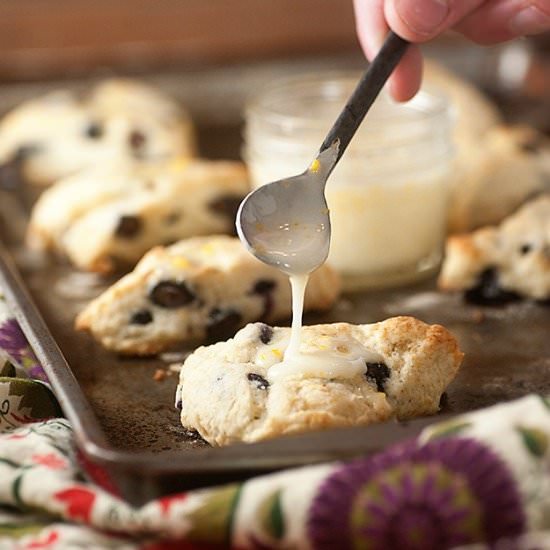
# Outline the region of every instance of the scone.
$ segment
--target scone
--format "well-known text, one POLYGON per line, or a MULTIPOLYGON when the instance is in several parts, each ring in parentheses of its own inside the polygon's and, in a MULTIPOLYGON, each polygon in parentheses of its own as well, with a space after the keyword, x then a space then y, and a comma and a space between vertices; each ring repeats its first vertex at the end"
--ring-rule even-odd
MULTIPOLYGON (((281 272, 260 262, 244 249, 238 238, 226 236, 188 238, 169 247, 156 247, 144 256, 133 271, 125 276, 85 308, 77 318, 75 328, 88 330, 104 347, 122 354, 145 355, 157 353, 174 345, 203 340, 216 341, 231 336, 246 323, 259 320, 270 322, 290 317, 291 298, 288 277, 281 272)), ((312 274, 306 294, 305 310, 327 310, 338 297, 340 286, 338 277, 330 267, 324 265, 312 274)))
POLYGON ((451 232, 464 232, 487 225, 497 224, 514 211, 529 198, 537 193, 550 190, 550 140, 532 128, 521 126, 509 126, 501 125, 489 130, 484 137, 478 140, 468 153, 468 157, 463 159, 457 170, 460 174, 459 180, 453 190, 450 203, 449 226, 451 232))
POLYGON ((176 155, 191 156, 195 153, 194 134, 189 116, 176 102, 158 90, 144 83, 125 79, 110 79, 99 84, 82 98, 67 91, 52 92, 43 97, 27 101, 7 114, 0 122, 0 165, 16 164, 26 181, 37 184, 46 185, 82 169, 117 160, 134 161, 138 162, 172 157, 176 155))
POLYGON ((82 172, 59 182, 44 192, 34 207, 28 228, 27 243, 32 249, 53 250, 68 257, 75 266, 82 270, 106 273, 118 268, 134 265, 152 246, 174 242, 192 236, 234 232, 235 216, 239 203, 249 190, 248 176, 244 167, 240 162, 176 159, 168 162, 136 166, 125 162, 82 172))
POLYGON ((458 155, 462 154, 463 149, 467 149, 490 129, 502 121, 502 117, 494 103, 474 85, 433 60, 427 59, 424 65, 423 88, 429 91, 435 91, 444 94, 449 101, 453 114, 453 137, 458 149, 458 155))
POLYGON ((522 126, 509 126, 502 123, 502 118, 495 106, 485 95, 471 84, 432 61, 428 61, 425 67, 424 86, 428 91, 433 90, 444 93, 449 100, 453 116, 453 138, 456 152, 453 176, 450 181, 451 191, 449 214, 449 231, 453 233, 471 231, 483 226, 496 224, 512 213, 535 193, 550 189, 550 140, 533 128, 522 126))
POLYGON ((402 419, 438 412, 441 395, 457 373, 463 356, 453 336, 440 325, 428 325, 411 317, 396 317, 376 324, 356 326, 344 323, 303 327, 301 350, 303 362, 311 368, 296 372, 291 371, 275 373, 289 340, 290 328, 274 328, 262 323, 250 324, 236 334, 233 339, 196 350, 182 365, 175 404, 181 408, 181 421, 184 427, 196 429, 204 439, 213 445, 225 445, 241 441, 252 442, 287 434, 338 427, 366 425, 396 417, 402 419), (316 365, 323 356, 331 358, 320 369, 316 365))
POLYGON ((452 236, 447 240, 446 254, 439 280, 440 289, 452 291, 466 291, 466 299, 481 304, 496 304, 509 302, 524 297, 540 300, 550 299, 550 194, 544 194, 530 201, 509 217, 500 226, 482 228, 470 234, 452 236))

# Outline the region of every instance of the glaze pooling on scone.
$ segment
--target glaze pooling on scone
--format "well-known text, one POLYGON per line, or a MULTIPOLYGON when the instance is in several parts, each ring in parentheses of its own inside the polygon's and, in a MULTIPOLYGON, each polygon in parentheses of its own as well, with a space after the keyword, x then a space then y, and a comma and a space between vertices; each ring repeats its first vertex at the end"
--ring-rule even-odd
MULTIPOLYGON (((290 358, 288 362, 269 364, 270 362, 259 361, 267 367, 269 379, 274 380, 283 376, 296 376, 306 378, 316 377, 329 379, 338 378, 346 379, 353 378, 359 374, 366 374, 366 365, 383 362, 383 358, 378 354, 366 348, 358 341, 352 337, 342 338, 335 337, 334 338, 321 337, 313 342, 304 341, 298 356, 290 358), (292 364, 294 358, 296 363, 292 364)), ((269 351, 266 356, 270 357, 269 351)))
MULTIPOLYGON (((146 254, 133 271, 125 276, 87 306, 77 319, 76 328, 90 331, 103 346, 119 353, 145 355, 154 354, 175 345, 228 338, 248 322, 261 320, 271 322, 289 317, 291 298, 287 275, 258 261, 246 251, 236 237, 220 236, 188 238, 168 247, 156 247, 146 254), (266 309, 267 298, 271 305, 266 309)), ((312 275, 305 301, 305 310, 324 310, 330 308, 338 297, 340 287, 339 278, 329 266, 323 266, 312 275)), ((269 326, 263 324, 262 338, 267 342, 274 336, 269 326)))
POLYGON ((195 154, 194 134, 189 116, 184 109, 173 100, 157 89, 141 82, 118 78, 103 81, 82 97, 68 91, 52 92, 42 97, 25 102, 8 113, 0 122, 0 166, 10 162, 22 148, 33 148, 35 152, 21 161, 24 178, 33 183, 45 185, 84 169, 115 161, 137 162, 164 159, 180 155, 188 157, 195 154))
POLYGON ((54 250, 68 257, 75 266, 86 271, 108 272, 120 267, 133 266, 151 246, 171 243, 190 236, 233 232, 236 211, 230 212, 230 202, 236 210, 236 205, 248 191, 248 179, 245 167, 239 162, 180 159, 165 162, 138 166, 126 163, 114 164, 83 172, 61 181, 43 193, 33 209, 26 241, 33 249, 54 250), (222 209, 213 209, 211 205, 221 200, 226 206, 222 209))
POLYGON ((544 194, 526 204, 496 227, 486 227, 469 234, 452 236, 447 240, 446 255, 439 280, 439 287, 445 290, 459 290, 466 291, 466 296, 470 301, 486 305, 501 305, 524 297, 539 300, 550 299, 550 194, 544 194))
POLYGON ((286 335, 278 335, 282 342, 272 338, 269 348, 257 361, 268 369, 268 380, 275 380, 284 376, 316 377, 330 379, 336 378, 345 379, 350 379, 366 373, 366 364, 371 363, 383 362, 383 358, 378 354, 366 348, 359 341, 352 337, 325 337, 321 336, 313 341, 303 341, 298 349, 292 349, 286 340, 286 335), (276 355, 273 351, 281 348, 286 349, 283 362, 273 361, 276 355))
POLYGON ((325 355, 334 366, 332 373, 324 363, 319 370, 314 364, 310 372, 290 372, 282 376, 271 376, 270 372, 281 358, 291 329, 275 327, 268 343, 264 343, 265 325, 258 323, 245 326, 233 339, 198 349, 185 360, 181 369, 176 401, 181 403, 181 421, 184 426, 195 428, 211 445, 224 445, 241 441, 252 442, 287 434, 338 427, 366 425, 396 417, 402 419, 438 412, 441 395, 457 373, 463 355, 452 335, 441 326, 426 324, 413 318, 399 317, 370 325, 352 325, 344 323, 303 327, 302 353, 306 356, 325 355), (357 359, 353 371, 340 361, 332 362, 336 357, 357 359))

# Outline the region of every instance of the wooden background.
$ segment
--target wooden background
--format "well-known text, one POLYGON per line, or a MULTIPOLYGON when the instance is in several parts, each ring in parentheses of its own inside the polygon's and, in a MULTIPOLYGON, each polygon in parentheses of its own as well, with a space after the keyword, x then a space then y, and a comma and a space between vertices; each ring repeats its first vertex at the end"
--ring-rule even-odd
MULTIPOLYGON (((232 98, 242 96, 242 88, 256 88, 260 83, 292 71, 315 70, 319 66, 327 68, 364 67, 364 60, 357 41, 351 0, 0 0, 0 107, 6 108, 50 85, 56 88, 61 80, 82 82, 113 74, 143 75, 148 78, 155 74, 185 75, 185 80, 193 79, 193 98, 198 88, 213 91, 212 80, 224 82, 224 112, 235 112, 242 104, 232 98), (224 69, 229 74, 219 76, 224 69)), ((514 76, 518 52, 508 56, 506 68, 502 63, 502 53, 509 47, 479 48, 451 34, 425 46, 424 52, 474 82, 493 95, 511 119, 524 120, 550 132, 550 34, 534 39, 519 41, 517 45, 529 59, 528 70, 510 86, 510 75, 514 76)), ((183 94, 181 80, 163 81, 164 86, 183 94)))
POLYGON ((351 0, 0 0, 0 80, 30 80, 64 76, 76 76, 105 67, 137 72, 173 66, 215 64, 274 57, 334 53, 359 50, 355 32, 351 0))

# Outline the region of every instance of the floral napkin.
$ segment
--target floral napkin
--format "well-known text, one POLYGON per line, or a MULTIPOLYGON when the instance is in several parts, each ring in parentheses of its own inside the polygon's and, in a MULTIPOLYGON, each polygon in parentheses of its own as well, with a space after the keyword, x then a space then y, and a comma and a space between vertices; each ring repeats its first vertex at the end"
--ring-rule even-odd
POLYGON ((534 395, 432 425, 416 439, 402 442, 376 455, 348 462, 317 465, 254 478, 249 481, 168 496, 135 508, 93 482, 88 465, 74 444, 71 427, 62 415, 42 370, 6 306, 0 299, 0 549, 130 549, 271 548, 418 550, 454 548, 550 549, 550 399, 534 395))

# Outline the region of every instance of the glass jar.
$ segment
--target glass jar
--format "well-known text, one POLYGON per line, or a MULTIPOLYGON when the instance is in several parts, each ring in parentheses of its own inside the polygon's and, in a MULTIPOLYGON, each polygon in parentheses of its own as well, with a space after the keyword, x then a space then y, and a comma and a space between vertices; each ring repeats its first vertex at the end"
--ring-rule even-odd
MULTIPOLYGON (((332 235, 329 261, 342 275, 345 289, 354 290, 393 285, 411 281, 433 273, 440 263, 445 232, 449 184, 452 173, 452 146, 448 103, 444 98, 423 91, 407 104, 397 104, 384 94, 380 95, 328 181, 326 195, 331 217, 332 235)), ((303 172, 312 160, 327 132, 358 81, 359 74, 329 74, 298 76, 281 82, 251 101, 246 110, 245 144, 244 155, 255 186, 303 172)))

